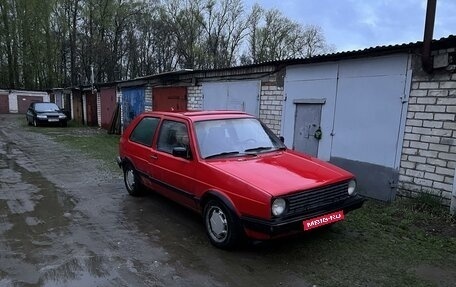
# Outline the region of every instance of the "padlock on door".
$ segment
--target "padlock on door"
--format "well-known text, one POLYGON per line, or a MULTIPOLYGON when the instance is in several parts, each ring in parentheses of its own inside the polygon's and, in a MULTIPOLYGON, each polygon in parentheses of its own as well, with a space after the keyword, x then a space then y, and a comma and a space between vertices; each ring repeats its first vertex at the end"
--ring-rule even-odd
POLYGON ((321 127, 317 127, 319 128, 315 131, 314 136, 315 139, 320 140, 322 139, 322 134, 321 127))

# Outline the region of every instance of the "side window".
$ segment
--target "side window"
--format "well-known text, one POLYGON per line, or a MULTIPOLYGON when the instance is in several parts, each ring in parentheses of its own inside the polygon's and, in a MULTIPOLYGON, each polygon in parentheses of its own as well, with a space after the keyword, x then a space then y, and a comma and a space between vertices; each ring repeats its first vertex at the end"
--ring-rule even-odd
POLYGON ((164 152, 168 153, 172 153, 174 147, 184 147, 189 148, 189 141, 187 128, 184 123, 168 120, 164 120, 159 133, 157 149, 164 152))
POLYGON ((130 136, 130 140, 137 143, 151 147, 152 143, 153 137, 157 128, 160 119, 158 118, 147 117, 142 119, 134 129, 131 134, 130 136))

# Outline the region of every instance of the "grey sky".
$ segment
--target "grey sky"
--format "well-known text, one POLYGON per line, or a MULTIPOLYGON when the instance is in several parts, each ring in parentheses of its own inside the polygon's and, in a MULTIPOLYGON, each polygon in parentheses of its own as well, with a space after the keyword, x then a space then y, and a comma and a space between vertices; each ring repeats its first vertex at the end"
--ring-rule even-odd
MULTIPOLYGON (((382 45, 399 44, 419 41, 423 40, 423 34, 425 18, 426 0, 278 0, 244 0, 245 5, 248 12, 255 1, 266 9, 277 8, 288 17, 302 24, 316 24, 322 27, 328 42, 335 45, 337 51, 353 50, 382 45)), ((437 0, 437 8, 434 33, 434 40, 456 33, 456 0, 437 0)))

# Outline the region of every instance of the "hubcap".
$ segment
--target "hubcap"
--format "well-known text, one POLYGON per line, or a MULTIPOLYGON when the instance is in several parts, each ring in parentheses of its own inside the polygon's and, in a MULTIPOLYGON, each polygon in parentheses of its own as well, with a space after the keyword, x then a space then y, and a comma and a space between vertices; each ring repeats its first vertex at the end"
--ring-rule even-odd
POLYGON ((129 190, 133 190, 135 186, 135 178, 133 170, 129 169, 126 172, 126 182, 129 189, 129 190))
POLYGON ((206 219, 206 223, 209 231, 209 233, 212 239, 217 242, 221 242, 225 240, 228 233, 228 225, 227 221, 226 216, 223 211, 219 208, 214 206, 212 206, 209 211, 206 219))

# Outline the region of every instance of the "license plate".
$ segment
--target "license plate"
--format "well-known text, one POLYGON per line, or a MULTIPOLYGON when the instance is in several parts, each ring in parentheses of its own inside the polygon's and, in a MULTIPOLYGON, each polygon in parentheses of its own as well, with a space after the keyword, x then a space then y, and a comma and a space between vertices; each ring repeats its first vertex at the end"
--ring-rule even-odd
POLYGON ((48 121, 51 122, 58 122, 59 120, 60 119, 49 118, 48 121))
POLYGON ((333 223, 334 222, 340 221, 344 219, 344 215, 343 211, 340 211, 329 214, 303 221, 303 224, 304 230, 308 230, 322 226, 333 223))

